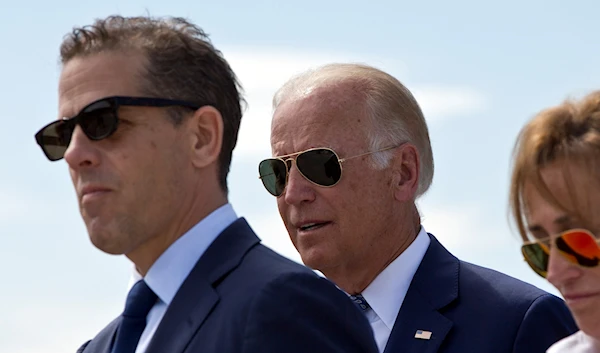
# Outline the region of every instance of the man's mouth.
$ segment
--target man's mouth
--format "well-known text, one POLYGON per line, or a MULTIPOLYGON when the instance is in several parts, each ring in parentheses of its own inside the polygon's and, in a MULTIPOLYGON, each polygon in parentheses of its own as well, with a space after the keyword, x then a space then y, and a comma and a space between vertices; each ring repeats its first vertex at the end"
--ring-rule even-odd
POLYGON ((315 230, 323 227, 331 223, 332 222, 311 222, 313 223, 308 223, 303 225, 298 228, 302 231, 304 231, 315 230))

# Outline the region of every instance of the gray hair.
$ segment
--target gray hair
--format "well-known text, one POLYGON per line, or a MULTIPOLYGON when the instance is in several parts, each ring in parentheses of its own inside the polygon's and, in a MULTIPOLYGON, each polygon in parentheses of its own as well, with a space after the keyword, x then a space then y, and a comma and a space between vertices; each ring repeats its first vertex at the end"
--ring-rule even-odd
MULTIPOLYGON (((353 83, 364 93, 364 101, 367 114, 371 119, 373 128, 368 134, 370 149, 374 151, 408 142, 416 146, 420 159, 420 165, 418 186, 416 197, 422 196, 429 188, 433 180, 434 166, 432 150, 427 125, 421 109, 410 91, 394 77, 380 70, 370 66, 361 64, 334 63, 319 67, 300 74, 287 81, 275 94, 273 100, 273 111, 284 101, 306 93, 310 90, 320 86, 353 83)), ((392 151, 385 151, 371 155, 374 168, 382 169, 388 166, 392 155, 392 151)))

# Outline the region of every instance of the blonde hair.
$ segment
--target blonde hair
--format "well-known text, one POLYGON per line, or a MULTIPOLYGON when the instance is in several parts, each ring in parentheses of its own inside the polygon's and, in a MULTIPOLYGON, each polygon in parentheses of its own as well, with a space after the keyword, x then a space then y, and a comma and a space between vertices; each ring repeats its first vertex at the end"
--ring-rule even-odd
POLYGON ((542 111, 535 116, 521 131, 516 142, 513 153, 513 162, 510 192, 510 207, 519 232, 523 240, 528 240, 526 229, 524 196, 523 191, 526 183, 531 183, 548 202, 561 209, 575 215, 584 223, 593 223, 589 216, 585 216, 586 206, 581 204, 584 200, 578 199, 575 190, 586 187, 582 185, 574 185, 569 164, 583 167, 592 176, 600 176, 600 90, 591 93, 579 101, 567 100, 562 104, 542 111), (565 206, 565 202, 560 202, 543 180, 540 174, 541 169, 556 161, 566 162, 562 170, 569 194, 573 202, 570 208, 565 206))
MULTIPOLYGON (((273 100, 273 107, 274 111, 283 101, 305 93, 309 90, 325 85, 353 84, 353 88, 364 94, 365 108, 374 128, 368 133, 370 145, 373 151, 406 142, 412 143, 417 149, 420 159, 419 182, 416 197, 423 195, 431 185, 434 172, 434 166, 432 150, 427 125, 421 109, 412 94, 405 86, 392 76, 378 69, 367 65, 344 63, 333 63, 302 73, 286 82, 275 94, 273 100)), ((374 166, 380 169, 388 166, 392 153, 387 151, 372 155, 374 166)))

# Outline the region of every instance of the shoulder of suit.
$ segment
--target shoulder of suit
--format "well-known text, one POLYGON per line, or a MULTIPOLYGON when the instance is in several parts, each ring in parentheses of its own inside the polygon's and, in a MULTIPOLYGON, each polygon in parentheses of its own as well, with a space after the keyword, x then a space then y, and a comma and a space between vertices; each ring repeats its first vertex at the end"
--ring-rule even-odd
POLYGON ((75 352, 78 353, 84 353, 87 347, 91 344, 90 348, 94 350, 93 346, 97 347, 98 345, 102 346, 107 342, 111 340, 118 325, 120 319, 117 317, 100 331, 93 339, 86 342, 75 352))
POLYGON ((89 344, 92 340, 88 340, 88 341, 84 343, 84 344, 80 346, 78 350, 77 349, 76 353, 83 353, 85 349, 89 344))
POLYGON ((243 260, 245 265, 260 266, 263 271, 275 275, 282 275, 288 273, 314 273, 313 271, 304 265, 287 258, 279 254, 266 246, 259 244, 251 249, 245 256, 243 260), (270 266, 265 266, 266 264, 270 264, 270 266))
MULTIPOLYGON (((300 272, 286 272, 272 277, 262 285, 260 290, 255 297, 254 303, 257 299, 260 302, 268 301, 270 305, 276 307, 275 302, 288 307, 292 301, 300 301, 309 307, 315 307, 319 302, 321 306, 335 306, 348 297, 330 281, 318 275, 312 271, 302 271, 300 272), (314 304, 308 305, 309 301, 314 304)), ((354 307, 350 301, 346 301, 349 306, 354 307)), ((345 308, 343 304, 341 308, 345 308)), ((338 310, 339 308, 333 309, 338 310)))
POLYGON ((495 270, 470 263, 464 261, 460 261, 460 281, 469 283, 470 286, 476 289, 481 289, 487 287, 491 287, 496 292, 505 296, 517 298, 528 301, 532 301, 542 296, 546 295, 551 296, 551 294, 540 289, 531 284, 495 270))

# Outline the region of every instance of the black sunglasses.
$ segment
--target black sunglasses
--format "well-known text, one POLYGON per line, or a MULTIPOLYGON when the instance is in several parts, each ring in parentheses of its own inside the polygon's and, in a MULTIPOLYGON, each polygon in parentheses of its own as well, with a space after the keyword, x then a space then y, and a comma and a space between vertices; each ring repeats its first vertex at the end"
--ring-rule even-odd
POLYGON ((341 159, 338 156, 332 149, 326 148, 315 148, 291 154, 265 159, 259 163, 259 177, 267 191, 274 196, 278 197, 282 195, 285 189, 290 169, 294 160, 298 170, 303 177, 310 182, 316 185, 324 187, 331 187, 335 185, 340 181, 342 174, 342 163, 348 160, 399 147, 398 145, 341 159))
POLYGON ((45 126, 35 134, 36 141, 50 161, 56 161, 63 158, 71 140, 73 132, 78 123, 85 135, 91 140, 95 141, 104 139, 112 135, 117 129, 119 121, 118 114, 118 107, 124 106, 164 107, 179 106, 194 109, 198 109, 200 106, 196 104, 184 101, 156 98, 114 96, 100 99, 89 104, 80 111, 76 116, 55 121, 45 126))

